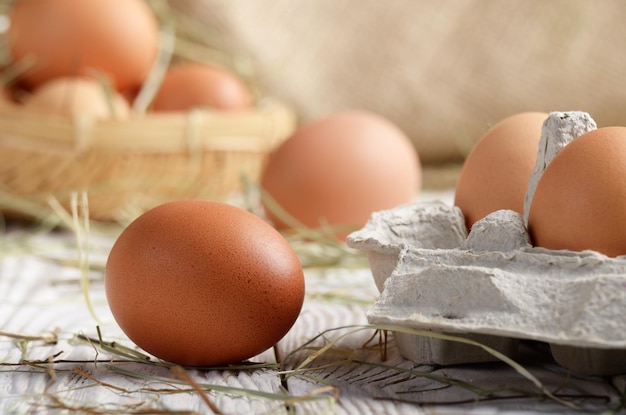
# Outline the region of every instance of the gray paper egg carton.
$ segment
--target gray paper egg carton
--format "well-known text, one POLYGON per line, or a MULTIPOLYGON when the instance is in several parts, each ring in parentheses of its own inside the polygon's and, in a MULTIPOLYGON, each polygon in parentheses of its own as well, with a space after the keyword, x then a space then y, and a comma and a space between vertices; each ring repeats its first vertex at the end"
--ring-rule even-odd
MULTIPOLYGON (((626 257, 610 258, 593 251, 574 252, 549 250, 531 246, 520 214, 507 210, 497 211, 475 224, 468 236, 462 214, 458 208, 435 202, 410 204, 373 214, 366 226, 348 237, 348 245, 367 253, 375 282, 382 294, 368 313, 368 320, 374 324, 389 324, 433 331, 469 338, 510 356, 516 355, 519 339, 539 340, 549 344, 554 358, 560 364, 580 373, 607 375, 626 372, 626 257)), ((395 332, 397 346, 404 357, 420 363, 444 365, 493 361, 497 358, 478 347, 457 342, 395 332)))
MULTIPOLYGON (((536 167, 531 175, 523 215, 510 210, 496 211, 474 224, 468 235, 462 212, 458 208, 435 202, 409 204, 373 214, 364 228, 348 236, 346 244, 367 254, 374 279, 381 295, 367 316, 371 323, 390 324, 462 336, 481 343, 509 356, 516 354, 520 338, 548 342, 553 357, 561 365, 584 374, 608 375, 626 373, 626 256, 611 258, 594 251, 575 252, 550 250, 532 246, 525 224, 529 204, 543 170, 560 149, 579 136, 597 127, 588 114, 580 112, 555 112, 550 114, 543 127, 536 167)), ((478 347, 458 342, 396 332, 394 336, 400 352, 407 358, 420 363, 444 365, 498 360, 493 355, 478 347)))

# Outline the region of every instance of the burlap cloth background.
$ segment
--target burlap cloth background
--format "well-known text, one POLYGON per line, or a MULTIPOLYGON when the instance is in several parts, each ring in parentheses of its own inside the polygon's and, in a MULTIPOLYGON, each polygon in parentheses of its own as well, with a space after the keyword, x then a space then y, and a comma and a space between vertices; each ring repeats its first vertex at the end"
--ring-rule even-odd
POLYGON ((626 125, 626 89, 623 84, 626 73, 626 2, 621 0, 323 0, 186 0, 175 2, 222 33, 224 44, 234 52, 248 55, 254 63, 260 84, 268 91, 293 105, 304 121, 343 108, 360 108, 375 111, 391 119, 407 133, 415 144, 424 163, 459 161, 488 127, 507 115, 526 110, 558 111, 581 110, 589 112, 600 125, 626 125))

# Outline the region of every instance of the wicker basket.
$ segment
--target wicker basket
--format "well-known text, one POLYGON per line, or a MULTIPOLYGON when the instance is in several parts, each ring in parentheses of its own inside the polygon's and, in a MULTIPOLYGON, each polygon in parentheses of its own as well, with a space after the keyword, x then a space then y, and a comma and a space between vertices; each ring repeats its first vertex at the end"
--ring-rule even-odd
MULTIPOLYGON (((277 101, 265 100, 252 110, 239 112, 219 112, 207 110, 194 110, 186 113, 148 114, 125 120, 96 120, 90 117, 67 117, 29 112, 17 107, 0 107, 0 189, 6 197, 24 199, 45 207, 52 196, 68 209, 72 193, 87 191, 90 217, 102 221, 116 221, 128 216, 129 211, 141 211, 170 200, 199 197, 213 199, 224 198, 240 189, 242 174, 253 181, 258 179, 265 156, 276 146, 289 136, 295 127, 296 119, 290 108, 277 101)), ((4 213, 16 213, 6 208, 4 213)))

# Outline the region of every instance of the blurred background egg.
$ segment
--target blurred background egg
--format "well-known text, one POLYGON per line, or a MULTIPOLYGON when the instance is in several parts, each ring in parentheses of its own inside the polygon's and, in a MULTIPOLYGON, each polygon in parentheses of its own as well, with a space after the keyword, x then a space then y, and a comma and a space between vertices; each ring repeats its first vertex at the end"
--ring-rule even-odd
POLYGON ((127 118, 130 112, 130 108, 127 100, 115 90, 107 89, 105 85, 93 79, 73 77, 64 77, 51 80, 42 84, 37 88, 24 101, 24 108, 63 115, 75 115, 79 114, 92 116, 99 119, 116 118, 127 118))
MULTIPOLYGON (((346 233, 364 225, 374 211, 387 209, 412 201, 417 195, 421 186, 421 165, 415 149, 402 131, 385 118, 365 111, 340 111, 302 126, 269 156, 261 178, 261 186, 280 207, 299 222, 309 228, 317 228, 326 224, 341 228, 338 232, 339 239, 345 238, 346 233)), ((281 230, 292 226, 266 203, 265 209, 272 222, 281 230)))
POLYGON ((541 176, 530 207, 528 225, 531 239, 535 245, 551 249, 565 249, 576 251, 591 249, 609 256, 626 255, 626 127, 605 127, 587 133, 577 138, 567 145, 554 157, 541 176))
POLYGON ((4 86, 5 87, 0 87, 0 106, 10 106, 15 105, 10 89, 8 87, 4 86))
POLYGON ((24 80, 27 85, 32 87, 57 77, 86 75, 93 76, 97 73, 108 78, 115 88, 122 90, 142 83, 156 58, 159 40, 159 29, 158 22, 147 3, 141 0, 47 0, 43 1, 17 0, 12 6, 9 13, 10 25, 6 34, 6 41, 11 56, 14 61, 26 58, 35 58, 35 64, 25 75, 24 80))
POLYGON ((477 221, 497 210, 510 209, 522 214, 528 180, 536 161, 543 123, 548 117, 548 113, 538 112, 524 112, 507 117, 489 129, 485 135, 478 141, 466 158, 457 179, 454 204, 463 212, 468 229, 477 221))
POLYGON ((170 362, 188 366, 210 366, 236 363, 254 356, 274 345, 287 333, 299 315, 304 299, 304 276, 299 260, 292 248, 279 232, 259 217, 243 209, 224 203, 202 200, 180 200, 161 205, 146 212, 124 229, 110 251, 105 270, 105 287, 108 304, 119 326, 135 344, 157 357, 170 362))
POLYGON ((179 63, 169 68, 154 99, 152 106, 153 111, 183 111, 196 107, 204 107, 222 110, 235 110, 249 108, 252 102, 252 96, 244 82, 235 74, 227 69, 212 65, 200 63, 179 63))

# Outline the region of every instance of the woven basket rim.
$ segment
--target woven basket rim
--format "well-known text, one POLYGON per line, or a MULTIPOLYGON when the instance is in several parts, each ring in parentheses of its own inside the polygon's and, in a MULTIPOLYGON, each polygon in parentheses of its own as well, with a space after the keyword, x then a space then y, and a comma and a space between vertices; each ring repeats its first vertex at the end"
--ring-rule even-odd
POLYGON ((278 99, 268 98, 261 101, 253 108, 235 111, 224 111, 199 108, 180 112, 133 114, 129 119, 99 119, 85 115, 68 116, 30 111, 15 105, 0 106, 0 150, 4 147, 31 148, 35 151, 67 151, 73 153, 87 151, 166 153, 208 151, 240 151, 267 152, 287 138, 294 128, 296 121, 294 111, 278 99))

